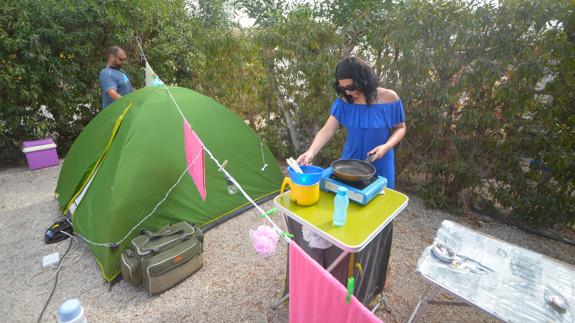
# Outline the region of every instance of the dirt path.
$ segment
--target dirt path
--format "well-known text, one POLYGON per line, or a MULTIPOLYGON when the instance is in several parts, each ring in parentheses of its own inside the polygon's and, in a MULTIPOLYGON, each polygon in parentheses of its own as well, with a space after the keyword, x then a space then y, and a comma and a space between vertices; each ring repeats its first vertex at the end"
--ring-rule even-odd
MULTIPOLYGON (((75 248, 67 258, 61 272, 58 287, 44 317, 45 322, 55 322, 57 306, 68 298, 79 297, 84 306, 89 320, 93 322, 235 322, 239 321, 260 322, 288 322, 288 310, 286 304, 274 311, 269 307, 282 291, 286 264, 286 245, 280 243, 278 251, 268 259, 261 259, 250 246, 248 231, 264 223, 253 211, 249 211, 208 232, 205 241, 205 265, 202 270, 176 287, 156 297, 150 297, 140 288, 135 288, 123 281, 115 285, 110 292, 101 278, 97 265, 85 245, 75 248)), ((59 215, 53 193, 60 168, 55 167, 32 172, 24 168, 13 168, 0 171, 0 314, 0 322, 35 322, 51 288, 53 271, 44 271, 41 267, 41 257, 58 250, 62 255, 67 247, 67 241, 57 245, 44 245, 43 232, 59 215)), ((415 271, 417 260, 426 246, 430 244, 441 221, 447 219, 461 223, 496 237, 575 265, 575 247, 531 235, 512 227, 493 222, 473 225, 450 214, 426 208, 418 198, 410 195, 410 204, 395 223, 392 257, 393 286, 387 294, 392 308, 391 314, 380 308, 376 314, 388 322, 406 322, 426 285, 415 271)), ((462 322, 475 322, 492 321, 489 317, 472 308, 433 306, 426 312, 423 322, 457 321, 462 322)), ((271 201, 264 208, 272 208, 271 201)))

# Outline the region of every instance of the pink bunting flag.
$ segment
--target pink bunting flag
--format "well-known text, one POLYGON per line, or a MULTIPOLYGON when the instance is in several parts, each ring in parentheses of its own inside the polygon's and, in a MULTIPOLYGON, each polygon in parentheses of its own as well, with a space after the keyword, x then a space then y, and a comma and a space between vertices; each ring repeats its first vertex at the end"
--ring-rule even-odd
POLYGON ((205 201, 206 197, 205 170, 204 145, 195 132, 191 130, 191 128, 187 120, 184 120, 184 133, 185 153, 188 167, 188 172, 192 178, 195 185, 204 201, 205 201))

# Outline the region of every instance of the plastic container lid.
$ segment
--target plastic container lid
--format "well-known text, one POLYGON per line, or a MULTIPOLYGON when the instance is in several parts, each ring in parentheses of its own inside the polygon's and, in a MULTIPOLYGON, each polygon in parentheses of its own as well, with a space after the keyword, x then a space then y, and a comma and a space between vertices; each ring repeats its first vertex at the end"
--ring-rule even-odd
POLYGON ((82 307, 80 301, 77 299, 70 299, 63 303, 60 307, 58 312, 59 318, 59 322, 69 322, 74 320, 82 314, 82 307))
POLYGON ((44 139, 28 141, 24 141, 22 144, 22 147, 25 148, 37 146, 50 144, 54 144, 54 142, 52 138, 46 138, 44 139))
POLYGON ((337 194, 340 195, 347 195, 348 189, 345 187, 340 186, 339 185, 337 194))

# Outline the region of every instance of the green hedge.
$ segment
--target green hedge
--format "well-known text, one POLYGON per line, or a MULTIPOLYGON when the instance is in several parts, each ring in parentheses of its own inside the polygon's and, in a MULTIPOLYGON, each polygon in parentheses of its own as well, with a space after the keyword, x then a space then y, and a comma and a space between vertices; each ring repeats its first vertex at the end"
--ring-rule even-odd
MULTIPOLYGON (((412 185, 430 206, 462 211, 486 202, 532 224, 545 225, 575 223, 575 31, 575 4, 570 0, 514 1, 502 0, 494 4, 465 1, 432 1, 330 0, 312 5, 280 1, 199 1, 192 5, 182 0, 146 1, 9 1, 0 10, 0 118, 0 162, 22 157, 17 148, 23 139, 55 135, 63 153, 84 126, 100 109, 97 74, 104 63, 103 52, 108 45, 119 44, 127 48, 130 64, 127 69, 141 87, 143 70, 135 63, 138 58, 133 36, 142 35, 150 62, 165 81, 194 89, 213 97, 238 113, 263 136, 279 160, 303 152, 326 120, 335 94, 331 87, 335 62, 349 53, 366 57, 381 77, 382 85, 398 92, 404 101, 408 131, 396 154, 399 184, 412 185), (257 21, 253 28, 242 28, 231 20, 233 10, 240 10, 257 21)), ((340 155, 343 132, 318 155, 317 163, 326 164, 340 155)))

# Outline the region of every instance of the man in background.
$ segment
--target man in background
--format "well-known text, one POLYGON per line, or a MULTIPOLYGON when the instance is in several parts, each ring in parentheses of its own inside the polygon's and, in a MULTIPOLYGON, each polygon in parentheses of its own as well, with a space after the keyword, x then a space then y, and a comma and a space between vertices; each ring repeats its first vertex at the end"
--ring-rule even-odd
POLYGON ((107 49, 108 62, 105 68, 101 70, 99 77, 99 81, 101 89, 102 99, 102 106, 105 108, 114 101, 133 91, 133 88, 130 80, 127 74, 121 69, 126 60, 126 54, 124 50, 117 46, 113 46, 107 49))

